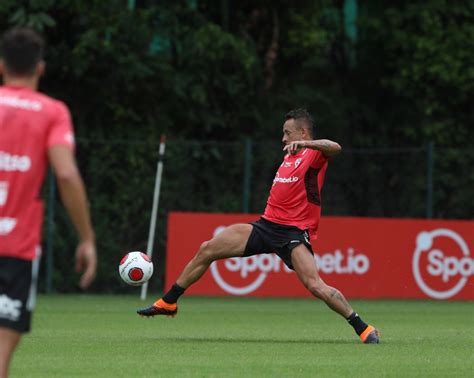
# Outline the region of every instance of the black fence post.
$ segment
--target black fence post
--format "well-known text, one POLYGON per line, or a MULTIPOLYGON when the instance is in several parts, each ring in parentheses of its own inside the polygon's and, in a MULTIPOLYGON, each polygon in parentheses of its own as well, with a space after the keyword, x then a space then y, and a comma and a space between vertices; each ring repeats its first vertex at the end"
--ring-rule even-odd
POLYGON ((429 141, 427 145, 427 186, 426 209, 426 218, 431 219, 434 213, 433 209, 434 203, 433 205, 434 199, 434 168, 435 150, 435 146, 433 141, 429 141))
POLYGON ((46 232, 47 238, 46 245, 47 245, 46 268, 46 293, 52 293, 54 289, 53 286, 53 280, 54 258, 53 252, 54 234, 54 219, 55 207, 56 185, 55 178, 53 173, 51 169, 49 169, 48 174, 48 181, 47 179, 48 186, 47 209, 47 228, 46 232))
POLYGON ((252 159, 252 140, 248 138, 244 142, 244 168, 243 191, 243 208, 242 206, 243 213, 249 213, 250 191, 251 181, 252 159))

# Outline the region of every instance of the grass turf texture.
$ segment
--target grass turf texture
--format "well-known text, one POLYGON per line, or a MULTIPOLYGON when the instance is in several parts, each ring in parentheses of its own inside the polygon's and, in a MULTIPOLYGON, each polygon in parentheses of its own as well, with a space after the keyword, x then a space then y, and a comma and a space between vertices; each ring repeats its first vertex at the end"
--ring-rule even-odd
POLYGON ((230 376, 249 377, 316 377, 335 376, 388 377, 435 376, 472 377, 474 370, 474 302, 396 301, 350 301, 365 320, 379 327, 382 332, 382 343, 378 345, 363 345, 344 319, 327 308, 322 302, 303 299, 205 298, 182 297, 177 318, 156 317, 148 320, 135 315, 135 309, 151 302, 151 297, 145 304, 138 300, 135 296, 40 296, 34 318, 32 333, 24 337, 15 355, 10 371, 12 377, 226 377, 230 376))

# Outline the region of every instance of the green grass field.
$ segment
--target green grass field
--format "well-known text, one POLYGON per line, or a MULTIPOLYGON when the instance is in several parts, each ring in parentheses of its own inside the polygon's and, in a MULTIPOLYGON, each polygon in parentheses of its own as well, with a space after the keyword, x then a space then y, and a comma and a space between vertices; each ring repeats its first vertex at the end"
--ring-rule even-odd
POLYGON ((363 345, 345 321, 319 301, 300 299, 212 298, 184 297, 180 302, 180 313, 173 319, 162 317, 143 319, 135 315, 135 308, 144 306, 137 296, 40 296, 33 323, 33 332, 24 337, 14 357, 10 372, 12 377, 273 377, 462 377, 474 377, 474 302, 398 301, 350 301, 364 319, 378 326, 382 332, 382 343, 378 345, 363 345))

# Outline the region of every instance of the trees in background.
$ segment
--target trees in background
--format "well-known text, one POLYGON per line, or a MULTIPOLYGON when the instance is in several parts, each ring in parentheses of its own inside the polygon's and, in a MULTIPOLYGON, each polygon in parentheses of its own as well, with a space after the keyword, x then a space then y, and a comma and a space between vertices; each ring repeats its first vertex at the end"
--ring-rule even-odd
POLYGON ((365 146, 419 144, 429 139, 440 145, 454 147, 465 145, 472 136, 473 113, 471 103, 474 93, 474 8, 469 2, 450 3, 444 0, 394 2, 384 1, 359 1, 352 32, 356 37, 348 35, 347 0, 248 1, 213 0, 160 2, 155 1, 95 0, 3 0, 0 5, 0 26, 4 29, 13 25, 30 25, 43 32, 49 42, 47 74, 42 84, 44 90, 67 101, 74 111, 79 137, 157 138, 163 129, 176 137, 232 140, 250 136, 259 138, 278 134, 283 114, 290 108, 301 105, 309 107, 315 113, 322 133, 334 136, 348 146, 365 146))
MULTIPOLYGON (((47 71, 40 89, 67 102, 72 111, 79 143, 78 159, 87 181, 102 254, 98 289, 111 290, 111 267, 125 250, 145 248, 158 142, 162 132, 170 138, 160 210, 161 220, 169 210, 236 211, 241 210, 244 139, 254 140, 252 189, 250 211, 261 212, 274 166, 281 154, 279 143, 284 114, 293 107, 307 107, 316 115, 317 135, 339 141, 347 153, 335 159, 328 175, 325 213, 361 216, 425 216, 427 142, 435 142, 433 208, 435 217, 471 219, 474 212, 472 193, 474 181, 472 142, 474 134, 474 8, 470 2, 427 1, 315 0, 270 1, 266 0, 186 0, 166 1, 142 0, 1 0, 0 5, 0 29, 25 24, 43 32, 48 42, 47 71), (359 155, 361 148, 403 148, 389 156, 371 150, 371 155, 359 155)), ((66 249, 73 238, 60 211, 55 216, 58 237, 54 240, 56 250, 66 249)), ((57 254, 62 273, 71 271, 68 255, 57 254)), ((166 245, 163 237, 157 241, 160 260, 166 245)), ((165 224, 160 222, 158 235, 166 235, 165 224)), ((159 264, 156 280, 161 278, 163 264, 159 264)))
MULTIPOLYGON (((284 113, 293 107, 306 107, 316 115, 317 135, 339 141, 345 149, 373 147, 383 148, 428 146, 429 142, 435 143, 437 153, 434 168, 436 217, 472 217, 472 211, 462 204, 472 202, 471 190, 474 180, 472 166, 474 75, 474 8, 471 1, 451 3, 446 0, 413 1, 299 0, 274 2, 266 0, 184 0, 164 2, 149 0, 128 1, 122 0, 3 0, 0 4, 0 25, 2 30, 14 25, 29 25, 43 32, 49 44, 47 73, 42 82, 42 90, 66 101, 72 110, 79 139, 98 140, 141 140, 157 144, 161 134, 166 133, 171 139, 232 141, 246 139, 279 141, 284 113)), ((405 181, 403 169, 386 171, 379 181, 387 191, 409 195, 411 190, 424 190, 426 178, 422 177, 416 183, 405 181)), ((378 172, 376 159, 361 164, 354 158, 344 180, 351 182, 370 172, 378 172)), ((357 215, 372 214, 357 204, 346 209, 346 213, 357 215)), ((93 154, 99 162, 110 155, 106 146, 93 154)), ((348 193, 349 197, 360 198, 365 194, 363 188, 348 193)), ((382 215, 393 215, 390 205, 382 215)), ((268 164, 257 157, 259 164, 268 164)))

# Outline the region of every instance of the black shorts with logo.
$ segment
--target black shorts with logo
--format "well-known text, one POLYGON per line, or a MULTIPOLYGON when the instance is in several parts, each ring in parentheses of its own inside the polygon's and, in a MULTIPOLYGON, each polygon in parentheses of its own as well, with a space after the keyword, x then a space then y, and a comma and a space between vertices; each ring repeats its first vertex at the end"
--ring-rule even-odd
POLYGON ((261 217, 258 221, 252 222, 253 228, 246 245, 244 257, 260 254, 274 253, 278 255, 289 268, 294 269, 291 260, 291 253, 294 248, 300 244, 304 244, 308 248, 311 253, 313 253, 309 238, 309 234, 307 230, 302 230, 294 226, 283 225, 271 222, 261 217))
POLYGON ((31 327, 31 315, 36 295, 33 283, 33 278, 32 267, 35 262, 4 256, 0 256, 0 327, 8 328, 21 333, 29 332, 31 327))

